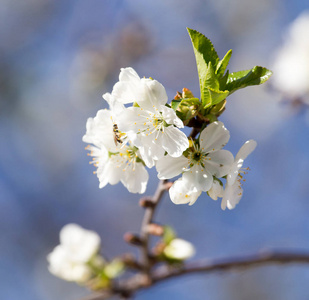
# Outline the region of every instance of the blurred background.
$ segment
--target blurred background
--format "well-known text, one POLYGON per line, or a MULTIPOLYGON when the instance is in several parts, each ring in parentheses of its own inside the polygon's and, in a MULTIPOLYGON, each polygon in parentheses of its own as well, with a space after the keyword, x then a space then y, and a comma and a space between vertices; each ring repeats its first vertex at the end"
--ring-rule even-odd
MULTIPOLYGON (((48 272, 46 256, 59 242, 59 231, 65 224, 73 222, 99 233, 103 241, 102 251, 109 258, 127 251, 136 253, 136 249, 126 244, 121 237, 128 230, 138 233, 143 211, 138 205, 139 195, 130 194, 121 184, 100 189, 82 142, 87 117, 94 117, 97 111, 106 106, 100 95, 111 90, 118 77, 120 68, 131 66, 142 76, 155 78, 165 86, 170 99, 185 86, 196 95, 200 93, 194 55, 186 27, 198 30, 211 39, 221 58, 232 47, 233 54, 229 67, 230 71, 244 70, 260 64, 271 69, 278 50, 285 42, 288 26, 309 6, 306 0, 238 0, 234 1, 184 0, 149 1, 135 0, 25 0, 1 0, 0 13, 0 222, 1 229, 0 258, 0 299, 49 300, 56 299, 77 300, 88 294, 88 290, 56 278, 48 272)), ((291 101, 271 85, 276 74, 264 85, 239 91, 228 98, 227 108, 221 119, 230 131, 231 139, 226 148, 235 154, 245 141, 252 138, 258 141, 258 148, 244 163, 251 168, 244 186, 244 196, 234 211, 222 211, 219 203, 204 195, 192 206, 176 206, 165 196, 158 212, 157 221, 174 226, 179 236, 195 244, 197 249, 196 259, 248 254, 263 249, 291 249, 309 251, 309 190, 308 179, 309 159, 308 155, 309 137, 308 107, 301 101, 291 101)), ((276 299, 309 299, 309 267, 302 265, 264 267, 232 273, 187 276, 166 282, 137 294, 136 299, 211 299, 215 300, 276 299)), ((155 170, 150 170, 150 179, 146 194, 151 194, 156 190, 157 180, 155 170)))

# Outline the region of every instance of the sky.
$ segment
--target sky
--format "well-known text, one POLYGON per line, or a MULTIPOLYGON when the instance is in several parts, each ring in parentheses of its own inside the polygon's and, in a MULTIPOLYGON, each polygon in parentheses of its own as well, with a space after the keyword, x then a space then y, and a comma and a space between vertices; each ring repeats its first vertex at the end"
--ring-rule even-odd
MULTIPOLYGON (((0 260, 1 299, 25 300, 79 299, 90 292, 72 283, 63 281, 48 273, 46 257, 59 242, 59 231, 65 224, 75 223, 99 233, 102 240, 102 253, 110 258, 128 251, 136 254, 136 249, 126 244, 122 238, 126 231, 138 232, 144 211, 138 206, 139 195, 131 194, 120 184, 100 189, 82 142, 87 118, 94 117, 98 110, 106 107, 101 94, 111 91, 118 78, 120 68, 132 66, 142 76, 155 78, 164 85, 170 100, 184 87, 191 89, 196 96, 200 93, 194 55, 186 27, 196 29, 211 39, 221 58, 231 48, 233 52, 229 67, 230 71, 246 70, 258 64, 271 69, 278 48, 282 46, 287 27, 302 11, 309 9, 307 1, 260 0, 176 1, 106 0, 76 1, 29 0, 22 2, 15 0, 1 0, 0 15, 0 226, 1 231, 0 260)), ((242 200, 233 211, 222 211, 219 203, 204 195, 192 206, 174 205, 167 196, 163 200, 155 217, 159 223, 172 225, 180 237, 188 240, 196 246, 196 259, 215 258, 254 253, 262 249, 293 249, 299 251, 309 251, 308 199, 309 189, 307 175, 308 168, 309 126, 308 107, 294 105, 289 101, 282 102, 282 95, 272 87, 271 80, 264 85, 239 91, 228 98, 226 110, 220 119, 230 131, 231 137, 226 148, 235 154, 246 140, 255 139, 259 145, 244 163, 252 169, 247 176, 242 200)), ((309 295, 308 285, 309 271, 305 265, 271 266, 244 271, 182 277, 163 283, 137 294, 135 299, 212 299, 216 300, 269 299, 307 299, 309 295)), ((151 195, 155 190, 158 181, 155 170, 151 169, 146 195, 151 195)))

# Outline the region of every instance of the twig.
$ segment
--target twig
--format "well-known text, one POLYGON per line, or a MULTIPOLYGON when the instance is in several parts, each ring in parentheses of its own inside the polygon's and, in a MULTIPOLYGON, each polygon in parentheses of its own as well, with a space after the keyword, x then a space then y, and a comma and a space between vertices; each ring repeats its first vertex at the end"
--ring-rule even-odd
MULTIPOLYGON (((240 269, 247 270, 247 269, 263 265, 273 264, 304 263, 309 264, 309 253, 304 253, 276 251, 265 251, 246 256, 222 259, 213 259, 206 261, 192 263, 180 268, 171 268, 163 267, 156 269, 153 273, 151 286, 162 281, 184 275, 195 273, 208 273, 220 271, 230 271, 240 269)), ((113 295, 131 295, 141 289, 145 288, 142 278, 137 275, 122 282, 120 282, 111 291, 105 291, 100 294, 94 294, 82 300, 104 300, 113 295)))
POLYGON ((207 261, 201 262, 197 262, 189 264, 182 268, 176 269, 170 270, 172 269, 163 268, 157 269, 153 277, 153 281, 154 283, 179 276, 188 274, 197 273, 208 273, 216 271, 226 271, 238 269, 247 269, 263 265, 270 264, 304 263, 309 264, 309 253, 301 253, 276 251, 261 251, 261 252, 251 255, 246 256, 222 259, 211 259, 207 261))
POLYGON ((148 276, 146 277, 150 277, 150 272, 151 264, 149 254, 149 238, 148 225, 151 223, 157 206, 165 192, 167 188, 166 184, 168 184, 166 180, 159 182, 157 189, 154 195, 150 200, 152 204, 145 208, 145 212, 143 220, 141 226, 140 235, 141 241, 142 239, 141 252, 141 263, 144 267, 144 273, 148 276))

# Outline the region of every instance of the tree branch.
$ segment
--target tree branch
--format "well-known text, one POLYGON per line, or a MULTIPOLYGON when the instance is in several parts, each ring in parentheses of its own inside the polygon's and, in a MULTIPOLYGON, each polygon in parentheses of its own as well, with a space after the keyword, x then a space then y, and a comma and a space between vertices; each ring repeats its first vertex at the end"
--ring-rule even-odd
POLYGON ((152 273, 151 280, 151 284, 147 286, 140 275, 140 273, 124 281, 120 282, 109 291, 104 291, 101 293, 91 295, 82 300, 102 300, 114 295, 131 295, 139 290, 153 285, 162 281, 184 275, 196 273, 209 273, 221 271, 231 271, 239 269, 247 270, 247 269, 263 265, 276 264, 281 264, 302 263, 309 264, 309 253, 305 253, 284 251, 262 251, 255 254, 250 255, 219 259, 211 259, 204 261, 194 262, 178 268, 174 267, 175 268, 163 266, 158 268, 152 273))
POLYGON ((145 208, 145 212, 143 220, 141 226, 140 235, 141 241, 142 239, 141 252, 141 263, 144 267, 144 271, 147 276, 150 277, 150 270, 151 266, 149 254, 149 237, 148 226, 152 221, 156 208, 162 197, 167 189, 167 180, 164 180, 159 182, 157 189, 153 197, 148 199, 152 205, 147 205, 149 206, 145 208))

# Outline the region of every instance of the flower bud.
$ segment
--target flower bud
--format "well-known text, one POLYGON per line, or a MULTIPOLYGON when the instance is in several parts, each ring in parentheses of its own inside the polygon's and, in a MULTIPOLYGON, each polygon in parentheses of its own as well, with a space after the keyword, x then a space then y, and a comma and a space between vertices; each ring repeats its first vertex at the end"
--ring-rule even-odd
POLYGON ((177 238, 173 240, 165 247, 165 248, 163 252, 166 257, 171 259, 180 260, 185 260, 191 257, 195 254, 195 250, 193 245, 189 242, 182 239, 177 238))

